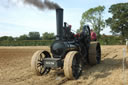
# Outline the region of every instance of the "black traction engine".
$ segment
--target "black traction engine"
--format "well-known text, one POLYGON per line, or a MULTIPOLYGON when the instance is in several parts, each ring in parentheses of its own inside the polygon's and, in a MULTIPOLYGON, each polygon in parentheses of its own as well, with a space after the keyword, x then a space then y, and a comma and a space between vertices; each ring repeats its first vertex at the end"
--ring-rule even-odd
POLYGON ((36 51, 32 57, 31 63, 31 67, 34 72, 38 75, 43 75, 49 73, 51 69, 55 69, 59 68, 64 70, 64 72, 65 76, 69 79, 75 79, 79 78, 80 75, 84 66, 87 65, 94 65, 100 63, 101 59, 101 52, 100 43, 96 41, 94 42, 93 43, 90 39, 90 29, 88 25, 85 25, 82 32, 78 34, 71 32, 71 26, 69 25, 65 22, 63 24, 63 9, 56 9, 56 15, 57 27, 57 31, 56 40, 51 44, 50 49, 51 52, 46 51, 44 50, 40 50, 36 51))

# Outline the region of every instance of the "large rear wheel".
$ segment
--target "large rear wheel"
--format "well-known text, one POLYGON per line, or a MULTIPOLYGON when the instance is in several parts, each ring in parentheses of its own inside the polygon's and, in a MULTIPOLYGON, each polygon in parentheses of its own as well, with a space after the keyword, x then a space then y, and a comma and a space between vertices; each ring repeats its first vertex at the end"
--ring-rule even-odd
POLYGON ((78 79, 82 71, 82 67, 80 54, 76 51, 71 51, 69 52, 68 52, 64 60, 64 72, 65 76, 69 79, 78 79))
POLYGON ((49 53, 49 52, 41 50, 37 50, 39 51, 36 51, 32 57, 31 62, 31 68, 34 73, 38 75, 41 75, 49 73, 50 69, 51 68, 44 67, 44 58, 50 58, 51 57, 49 53))
POLYGON ((90 43, 89 52, 89 64, 92 65, 99 64, 101 61, 101 50, 100 43, 98 42, 92 42, 90 43))

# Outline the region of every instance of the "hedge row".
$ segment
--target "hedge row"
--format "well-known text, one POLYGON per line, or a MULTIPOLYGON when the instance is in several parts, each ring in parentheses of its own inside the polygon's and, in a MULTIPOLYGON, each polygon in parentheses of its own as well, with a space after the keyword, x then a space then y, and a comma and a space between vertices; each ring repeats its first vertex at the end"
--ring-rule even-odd
MULTIPOLYGON (((27 40, 23 41, 0 41, 0 46, 45 46, 52 45, 50 44, 54 41, 52 40, 27 40)), ((125 41, 121 40, 119 37, 111 36, 106 36, 104 37, 103 35, 102 37, 97 40, 99 41, 101 45, 120 45, 125 44, 125 41)))
POLYGON ((54 41, 52 40, 27 40, 25 41, 0 41, 0 46, 45 46, 49 45, 54 41))
POLYGON ((125 43, 125 41, 121 39, 122 38, 115 36, 117 37, 113 36, 104 36, 106 37, 102 36, 99 40, 100 44, 103 45, 124 45, 125 43))

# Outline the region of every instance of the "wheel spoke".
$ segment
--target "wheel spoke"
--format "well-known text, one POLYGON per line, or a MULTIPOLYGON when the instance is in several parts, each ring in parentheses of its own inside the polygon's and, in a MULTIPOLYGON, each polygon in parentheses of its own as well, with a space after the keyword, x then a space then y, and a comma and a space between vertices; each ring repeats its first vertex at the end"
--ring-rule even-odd
POLYGON ((41 63, 37 63, 37 68, 41 66, 41 63))
POLYGON ((40 54, 40 59, 42 62, 42 54, 40 54))
POLYGON ((44 74, 46 72, 47 68, 45 67, 43 72, 41 73, 44 74))
POLYGON ((37 63, 37 67, 42 66, 43 67, 44 66, 44 62, 43 61, 39 61, 41 62, 37 63))
POLYGON ((46 70, 45 74, 49 73, 51 68, 46 68, 46 70))
POLYGON ((40 68, 40 73, 42 73, 42 65, 40 68))
POLYGON ((41 60, 38 60, 38 62, 41 62, 41 60))

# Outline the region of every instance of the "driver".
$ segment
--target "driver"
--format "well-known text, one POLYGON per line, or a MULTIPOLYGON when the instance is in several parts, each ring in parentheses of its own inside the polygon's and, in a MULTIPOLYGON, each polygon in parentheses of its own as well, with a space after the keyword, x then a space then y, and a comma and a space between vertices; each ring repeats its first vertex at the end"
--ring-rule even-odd
POLYGON ((96 33, 92 30, 94 29, 89 30, 91 31, 91 39, 92 41, 96 41, 97 40, 96 33))

